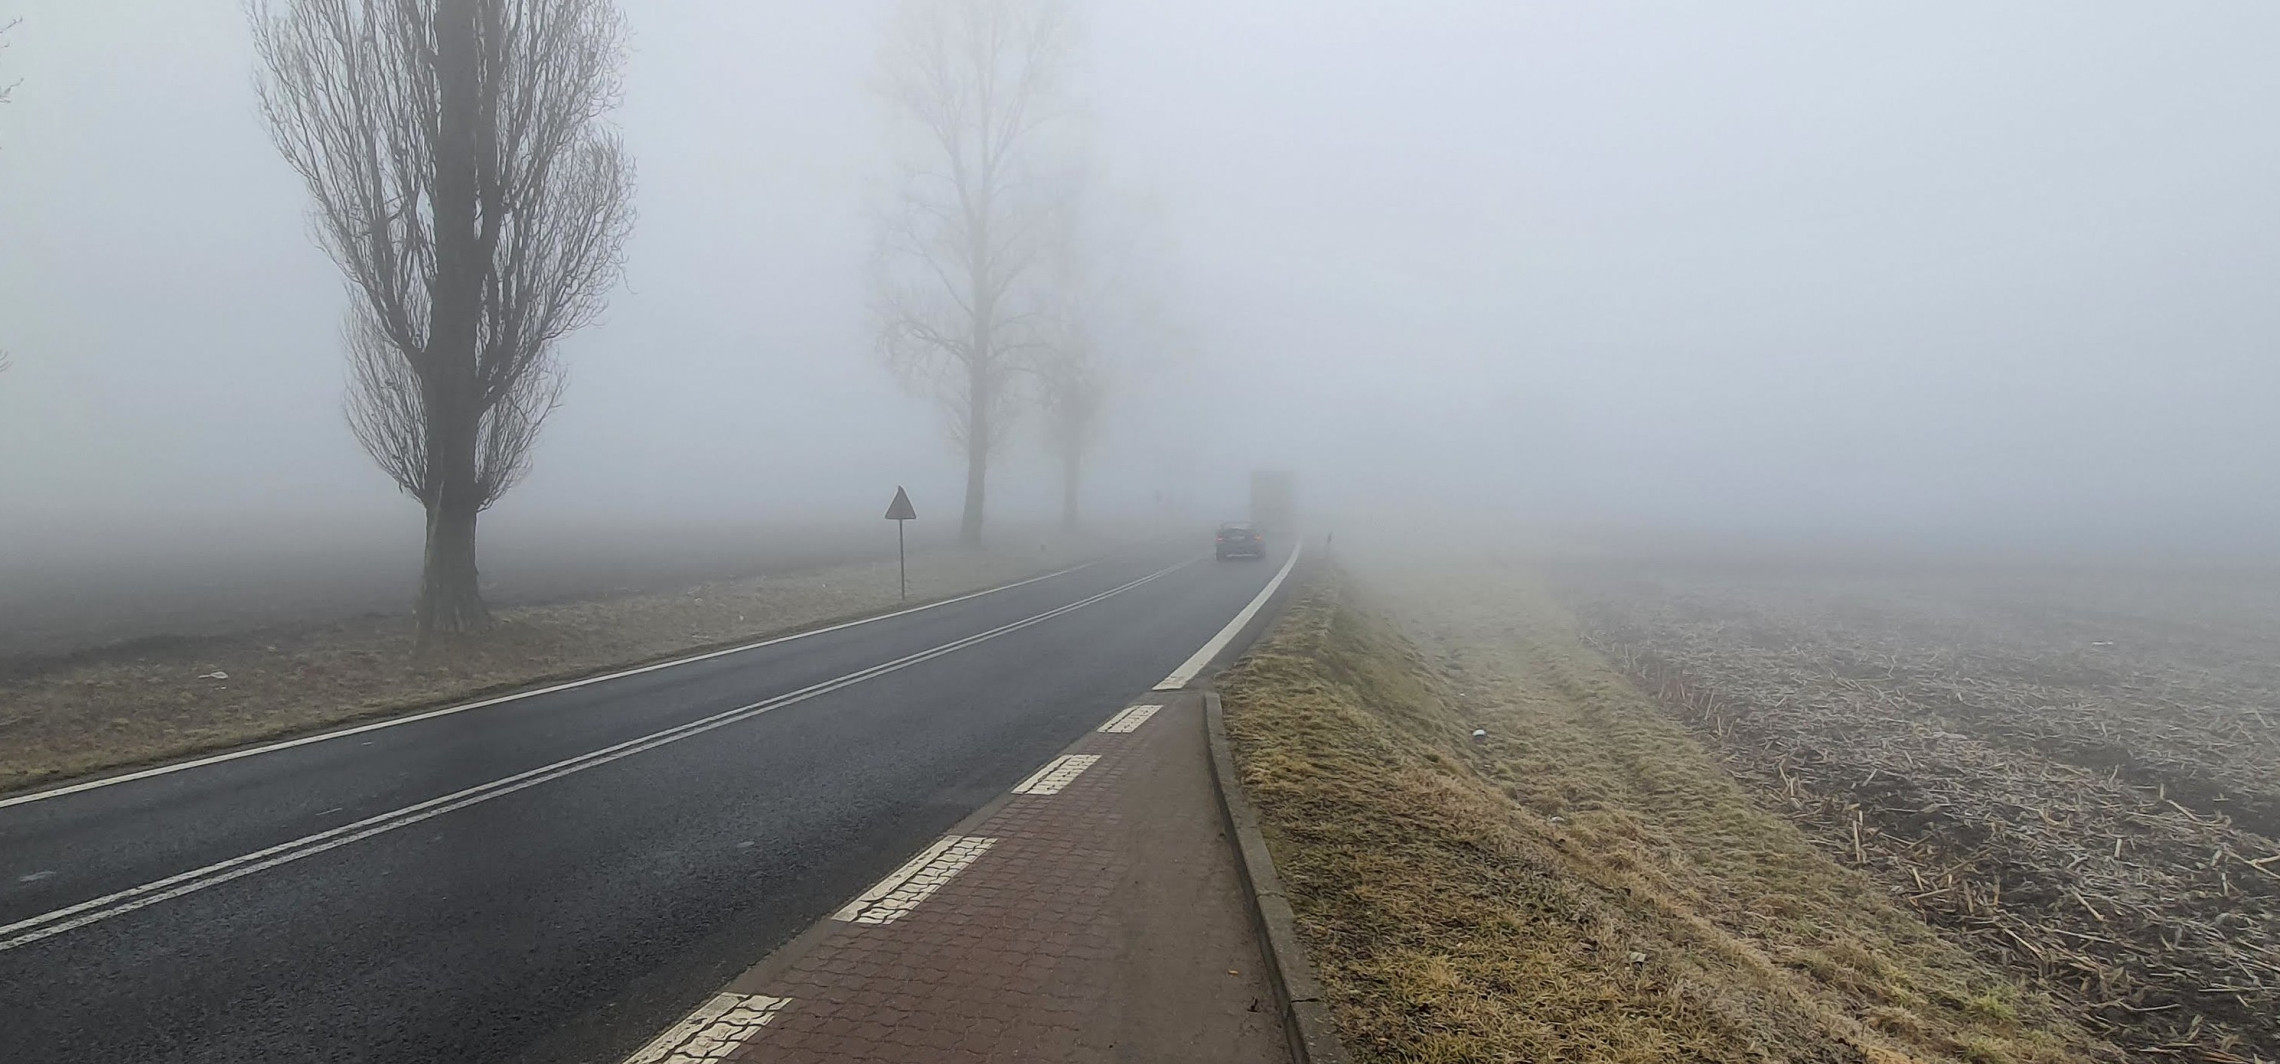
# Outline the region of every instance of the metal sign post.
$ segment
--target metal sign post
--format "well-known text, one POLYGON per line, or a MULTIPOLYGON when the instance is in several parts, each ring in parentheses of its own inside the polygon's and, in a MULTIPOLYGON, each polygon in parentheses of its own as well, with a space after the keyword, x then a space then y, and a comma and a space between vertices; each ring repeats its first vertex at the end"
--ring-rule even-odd
POLYGON ((907 570, 903 522, 917 517, 904 488, 899 485, 884 518, 897 522, 898 532, 898 577, 901 599, 907 602, 907 570))

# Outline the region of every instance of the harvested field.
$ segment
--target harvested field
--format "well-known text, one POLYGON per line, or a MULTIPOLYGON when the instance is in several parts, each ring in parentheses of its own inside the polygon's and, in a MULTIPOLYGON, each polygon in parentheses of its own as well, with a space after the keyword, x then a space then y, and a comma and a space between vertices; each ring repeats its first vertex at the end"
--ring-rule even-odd
MULTIPOLYGON (((0 662, 0 793, 107 768, 157 761, 558 679, 891 608, 898 603, 895 562, 889 559, 710 582, 673 591, 499 609, 493 627, 459 644, 415 654, 407 618, 381 616, 330 624, 283 626, 229 635, 161 638, 65 655, 0 662)), ((1067 543, 1058 547, 975 551, 944 549, 913 554, 911 601, 950 596, 1068 564, 1094 547, 1067 543)))
POLYGON ((1368 569, 1367 591, 1329 567, 1308 580, 1271 636, 1220 679, 1234 748, 1343 1038, 1361 1061, 1921 1061, 2028 1062, 2113 1059, 2114 1053, 2008 972, 1947 939, 1747 794, 1697 738, 1581 642, 1574 624, 1522 566, 1456 565, 1368 569))
POLYGON ((2136 1060, 2280 1061, 2280 654, 2280 582, 2267 575, 1999 571, 1895 573, 1595 565, 1560 568, 1554 583, 1606 655, 1691 725, 1768 807, 1802 825, 1828 853, 1869 872, 1888 892, 1988 960, 2031 978, 2136 1060))

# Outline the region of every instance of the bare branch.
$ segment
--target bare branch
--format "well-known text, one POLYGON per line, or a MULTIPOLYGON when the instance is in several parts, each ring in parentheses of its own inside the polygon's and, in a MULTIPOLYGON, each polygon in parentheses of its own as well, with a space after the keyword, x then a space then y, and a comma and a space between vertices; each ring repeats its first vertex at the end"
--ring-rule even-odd
POLYGON ((422 500, 431 497, 423 399, 420 384, 408 358, 368 306, 352 308, 343 332, 349 355, 349 385, 344 398, 344 413, 358 442, 404 492, 422 500))
MULTIPOLYGON (((4 52, 9 46, 5 39, 5 35, 22 23, 19 17, 0 25, 0 52, 4 52)), ((0 105, 8 102, 19 82, 9 82, 0 85, 0 105)))

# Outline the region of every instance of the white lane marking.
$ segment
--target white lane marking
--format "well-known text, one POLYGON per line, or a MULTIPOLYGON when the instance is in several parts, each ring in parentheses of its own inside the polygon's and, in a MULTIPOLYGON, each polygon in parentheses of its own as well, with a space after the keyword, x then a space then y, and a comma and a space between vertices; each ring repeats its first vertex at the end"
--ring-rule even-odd
POLYGON ((1183 688, 1225 648, 1257 614, 1293 569, 1302 549, 1302 544, 1294 544, 1290 557, 1278 572, 1254 599, 1208 642, 1186 661, 1155 686, 1153 690, 1174 690, 1183 688))
POLYGON ((201 767, 385 729, 736 654, 942 607, 1049 579, 1100 564, 1108 559, 1098 559, 1075 566, 928 604, 751 643, 476 701, 195 759, 0 799, 0 809, 201 767))
POLYGON ((1128 707, 1110 718, 1095 730, 1102 733, 1132 733, 1163 708, 1161 704, 1146 704, 1128 707))
POLYGON ((788 998, 721 993, 627 1059, 625 1064, 710 1064, 724 1059, 770 1022, 793 1000, 788 998))
POLYGON ((35 882, 52 877, 56 874, 56 870, 42 870, 19 876, 16 882, 23 883, 35 882))
POLYGON ((1192 559, 1119 586, 1031 617, 789 693, 395 810, 70 906, 1 926, 0 941, 0 952, 387 832, 700 734, 942 656, 1079 609, 1157 579, 1195 563, 1192 559))
POLYGON ((1038 795, 1056 795, 1084 771, 1100 760, 1101 755, 1085 754, 1073 754, 1058 757, 1011 790, 1015 794, 1038 795))
POLYGON ((991 837, 965 836, 945 836, 832 915, 836 921, 880 925, 896 922, 995 845, 998 839, 991 837))

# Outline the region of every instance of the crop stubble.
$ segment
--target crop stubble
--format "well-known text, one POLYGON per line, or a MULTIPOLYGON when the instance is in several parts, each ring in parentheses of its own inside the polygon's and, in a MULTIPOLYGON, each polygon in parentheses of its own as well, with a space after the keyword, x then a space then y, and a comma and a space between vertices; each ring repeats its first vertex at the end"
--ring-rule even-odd
POLYGON ((1701 733, 1760 797, 1941 927, 2071 1003, 2092 1028, 2140 1060, 2280 1061, 2280 729, 2280 597, 2270 580, 2080 573, 1842 574, 1573 565, 1554 580, 1603 653, 1701 733))

